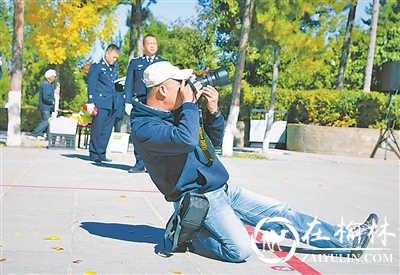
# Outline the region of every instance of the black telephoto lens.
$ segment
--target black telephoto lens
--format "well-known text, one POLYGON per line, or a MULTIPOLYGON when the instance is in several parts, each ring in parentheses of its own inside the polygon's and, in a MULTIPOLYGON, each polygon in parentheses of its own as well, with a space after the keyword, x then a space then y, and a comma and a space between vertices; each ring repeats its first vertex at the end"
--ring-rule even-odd
POLYGON ((204 86, 211 85, 209 86, 218 87, 222 87, 226 86, 230 84, 229 79, 229 77, 225 66, 223 66, 208 74, 200 77, 196 78, 196 81, 198 81, 204 86))

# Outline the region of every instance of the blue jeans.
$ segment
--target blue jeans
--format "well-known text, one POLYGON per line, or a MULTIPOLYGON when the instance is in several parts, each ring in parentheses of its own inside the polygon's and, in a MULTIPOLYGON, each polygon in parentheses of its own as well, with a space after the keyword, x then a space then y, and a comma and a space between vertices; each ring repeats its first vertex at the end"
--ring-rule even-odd
POLYGON ((51 111, 49 110, 42 110, 42 120, 36 127, 30 135, 36 137, 43 133, 46 129, 47 127, 47 139, 49 136, 49 125, 48 121, 51 116, 51 111))
MULTIPOLYGON (((344 238, 340 241, 339 236, 334 236, 340 227, 331 225, 319 220, 320 224, 316 225, 311 233, 313 237, 301 239, 306 235, 311 223, 315 222, 313 217, 295 211, 286 203, 281 203, 274 199, 266 197, 239 187, 229 186, 226 185, 221 188, 212 192, 205 193, 210 203, 209 211, 203 226, 192 238, 193 244, 196 252, 210 257, 215 256, 218 258, 231 262, 240 262, 247 258, 252 254, 251 239, 244 225, 247 224, 254 227, 264 218, 281 217, 287 219, 298 233, 301 242, 309 242, 309 245, 321 248, 351 248, 353 240, 348 240, 344 238), (320 234, 324 239, 314 240, 318 230, 320 230, 320 234)), ((262 230, 273 230, 279 235, 282 229, 288 229, 285 225, 273 222, 266 223, 261 226, 262 230)), ((350 250, 340 250, 332 253, 344 254, 348 254, 350 250)), ((293 239, 293 235, 289 229, 284 237, 293 239)))

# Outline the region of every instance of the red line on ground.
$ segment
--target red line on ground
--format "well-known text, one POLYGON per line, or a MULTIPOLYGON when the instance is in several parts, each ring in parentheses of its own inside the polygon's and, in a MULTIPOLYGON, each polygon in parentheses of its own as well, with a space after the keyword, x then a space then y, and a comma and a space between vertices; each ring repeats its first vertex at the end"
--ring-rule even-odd
POLYGON ((161 193, 157 190, 144 190, 124 189, 103 188, 85 187, 78 187, 58 186, 50 186, 30 185, 25 185, 5 184, 0 184, 1 187, 11 187, 22 188, 43 189, 57 189, 72 190, 76 190, 97 191, 112 191, 117 192, 115 191, 122 192, 145 193, 161 193))
MULTIPOLYGON (((320 275, 322 274, 296 257, 292 256, 286 263, 288 264, 299 272, 299 273, 307 275, 320 275)), ((279 251, 273 251, 275 250, 271 251, 277 256, 280 258, 284 258, 288 253, 289 252, 279 251)), ((249 234, 254 236, 254 227, 247 225, 245 225, 246 228, 249 233, 249 234)), ((258 242, 262 243, 262 238, 261 234, 258 234, 255 238, 258 242)))

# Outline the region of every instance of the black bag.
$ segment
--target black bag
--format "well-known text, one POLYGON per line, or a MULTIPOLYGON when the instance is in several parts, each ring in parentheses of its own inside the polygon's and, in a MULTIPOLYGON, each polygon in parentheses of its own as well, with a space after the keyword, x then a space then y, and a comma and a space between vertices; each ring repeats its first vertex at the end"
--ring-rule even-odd
POLYGON ((170 218, 166 226, 166 230, 164 236, 164 252, 168 257, 170 254, 166 249, 166 243, 167 239, 171 239, 172 245, 171 252, 185 252, 187 248, 192 249, 192 247, 189 241, 194 232, 200 229, 207 215, 209 207, 209 201, 205 195, 196 193, 187 193, 181 199, 178 206, 170 218))

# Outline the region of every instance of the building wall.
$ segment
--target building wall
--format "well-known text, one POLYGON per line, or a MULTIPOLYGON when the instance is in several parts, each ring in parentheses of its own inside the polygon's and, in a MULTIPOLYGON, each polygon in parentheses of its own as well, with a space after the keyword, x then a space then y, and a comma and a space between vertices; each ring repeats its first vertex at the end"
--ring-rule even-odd
POLYGON ((388 145, 386 150, 386 134, 382 139, 382 135, 386 130, 359 128, 352 128, 332 127, 308 125, 288 124, 287 131, 287 141, 286 146, 287 150, 303 152, 317 153, 335 155, 353 156, 370 158, 371 157, 382 159, 386 156, 386 159, 400 159, 400 153, 393 139, 399 144, 400 140, 399 131, 393 133, 388 140, 388 145), (382 141, 378 147, 378 141, 382 141))

